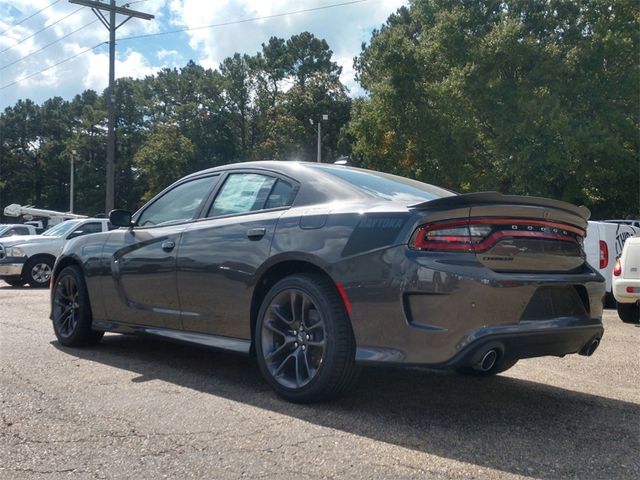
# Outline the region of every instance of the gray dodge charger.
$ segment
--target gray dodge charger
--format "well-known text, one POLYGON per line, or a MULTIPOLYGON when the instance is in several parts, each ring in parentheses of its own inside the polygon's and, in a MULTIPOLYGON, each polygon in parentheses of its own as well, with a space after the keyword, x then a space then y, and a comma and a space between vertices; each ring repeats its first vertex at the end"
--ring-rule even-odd
POLYGON ((583 245, 589 210, 551 199, 503 195, 491 192, 460 195, 425 183, 378 172, 335 165, 273 161, 233 164, 191 174, 168 187, 134 214, 116 209, 109 216, 117 230, 77 238, 68 244, 55 264, 51 286, 51 319, 59 343, 76 348, 98 343, 105 331, 129 334, 144 334, 254 355, 264 377, 277 393, 293 402, 323 401, 341 394, 355 382, 359 364, 399 364, 451 369, 469 375, 491 375, 505 371, 522 358, 594 353, 603 334, 602 318, 603 278, 586 263, 583 245))

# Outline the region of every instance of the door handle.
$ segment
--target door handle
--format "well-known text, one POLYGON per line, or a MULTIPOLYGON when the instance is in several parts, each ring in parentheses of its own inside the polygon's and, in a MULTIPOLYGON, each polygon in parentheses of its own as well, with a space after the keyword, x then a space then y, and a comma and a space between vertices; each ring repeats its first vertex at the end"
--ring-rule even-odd
POLYGON ((266 229, 264 228, 252 228, 247 231, 247 237, 252 240, 260 240, 266 233, 266 229))
POLYGON ((161 245, 161 247, 163 250, 168 252, 173 250, 175 246, 175 242, 171 240, 166 240, 168 241, 164 241, 161 245))

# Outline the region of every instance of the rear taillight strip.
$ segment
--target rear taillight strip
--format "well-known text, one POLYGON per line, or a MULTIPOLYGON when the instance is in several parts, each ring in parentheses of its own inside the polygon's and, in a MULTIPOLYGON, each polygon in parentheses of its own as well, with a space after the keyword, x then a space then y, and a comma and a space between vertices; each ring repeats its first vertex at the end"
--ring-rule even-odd
POLYGON ((478 219, 473 219, 469 221, 470 225, 482 224, 495 225, 514 225, 518 226, 522 225, 531 227, 535 226, 548 228, 552 229, 552 233, 561 233, 562 231, 574 233, 582 237, 586 236, 585 230, 580 228, 564 224, 554 222, 518 219, 502 219, 480 218, 478 219))
POLYGON ((418 228, 412 237, 410 244, 412 248, 423 250, 461 252, 484 252, 500 241, 507 238, 521 238, 544 239, 567 242, 578 244, 578 241, 572 234, 584 237, 584 230, 571 226, 553 222, 531 220, 515 219, 478 218, 470 220, 460 220, 424 225, 418 228), (513 229, 493 231, 485 236, 471 235, 471 226, 475 225, 499 226, 512 225, 513 229), (460 227, 467 227, 467 232, 458 235, 451 232, 457 230, 464 230, 460 227), (439 236, 438 232, 443 232, 439 236), (535 230, 536 226, 539 230, 535 230))

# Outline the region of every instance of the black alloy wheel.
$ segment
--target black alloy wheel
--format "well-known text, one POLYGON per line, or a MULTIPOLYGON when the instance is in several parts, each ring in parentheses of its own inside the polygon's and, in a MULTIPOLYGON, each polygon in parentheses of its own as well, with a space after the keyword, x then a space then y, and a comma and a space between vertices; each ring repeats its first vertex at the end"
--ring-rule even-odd
POLYGON ((32 287, 37 288, 48 288, 51 278, 53 265, 53 261, 47 258, 37 257, 28 261, 23 272, 23 277, 27 279, 27 283, 32 287))
POLYGON ((52 317, 54 332, 61 345, 78 347, 97 344, 105 333, 102 331, 91 330, 91 313, 86 285, 81 273, 77 267, 67 267, 60 272, 56 279, 52 294, 52 317))
POLYGON ((264 376, 277 393, 291 401, 302 403, 326 400, 341 395, 353 384, 357 371, 355 363, 355 344, 348 317, 341 299, 332 283, 321 275, 302 274, 287 277, 276 284, 265 297, 258 317, 255 344, 259 366, 264 376))

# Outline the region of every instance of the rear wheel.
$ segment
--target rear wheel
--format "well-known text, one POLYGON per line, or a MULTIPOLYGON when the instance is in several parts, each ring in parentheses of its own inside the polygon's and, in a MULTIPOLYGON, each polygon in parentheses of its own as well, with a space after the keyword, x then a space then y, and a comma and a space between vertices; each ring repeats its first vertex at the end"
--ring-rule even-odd
POLYGON ((256 326, 255 345, 258 363, 264 377, 279 395, 292 402, 305 403, 327 400, 341 395, 354 383, 357 372, 355 361, 355 342, 348 317, 341 299, 333 284, 323 276, 314 274, 301 274, 287 277, 277 283, 267 294, 260 309, 256 326))
POLYGON ((23 286, 25 282, 20 279, 4 279, 5 282, 9 285, 13 287, 18 287, 23 286))
POLYGON ((104 335, 104 331, 96 331, 91 328, 92 319, 88 295, 85 282, 79 268, 71 266, 63 269, 57 277, 52 294, 53 304, 52 317, 54 332, 59 342, 65 346, 79 347, 92 345, 98 343, 104 335))
POLYGON ((638 303, 617 303, 617 311, 620 318, 623 322, 628 323, 638 323, 640 320, 640 307, 638 303))
POLYGON ((490 376, 498 374, 503 372, 513 367, 519 360, 509 360, 502 358, 495 363, 491 368, 487 370, 483 370, 477 369, 473 367, 459 367, 456 371, 460 374, 470 376, 475 376, 479 377, 490 376))
POLYGON ((51 279, 53 263, 53 260, 45 257, 37 257, 28 261, 24 268, 25 268, 23 276, 31 287, 38 288, 47 288, 51 279))

